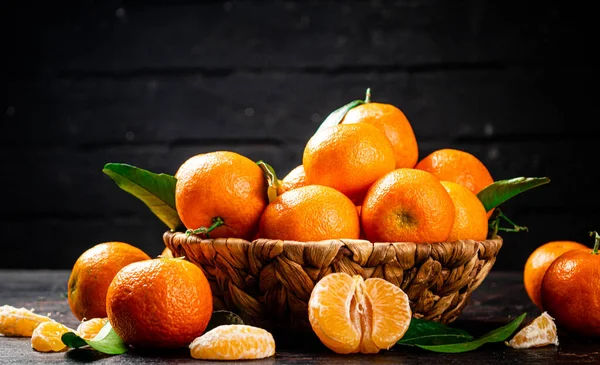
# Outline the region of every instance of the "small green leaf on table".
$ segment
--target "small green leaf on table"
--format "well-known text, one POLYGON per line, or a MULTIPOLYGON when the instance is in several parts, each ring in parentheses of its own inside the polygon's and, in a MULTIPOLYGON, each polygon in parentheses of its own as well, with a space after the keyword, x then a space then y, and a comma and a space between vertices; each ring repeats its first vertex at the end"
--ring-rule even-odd
POLYGON ((536 187, 549 183, 550 179, 546 177, 518 177, 512 179, 496 181, 483 189, 477 195, 484 206, 487 212, 497 207, 508 200, 521 193, 536 187))
POLYGON ((524 313, 508 324, 486 334, 475 340, 459 343, 436 345, 426 345, 414 344, 423 349, 435 352, 446 353, 458 353, 471 351, 476 349, 487 343, 503 342, 509 338, 519 327, 526 316, 526 313, 524 313))
POLYGON ((176 178, 170 175, 162 173, 158 174, 133 166, 127 164, 117 163, 109 163, 104 166, 102 171, 110 177, 120 188, 136 197, 146 204, 150 209, 169 229, 174 230, 184 225, 181 222, 175 206, 175 192, 176 178))
POLYGON ((398 342, 398 344, 403 345, 415 346, 416 345, 441 345, 467 342, 471 341, 475 338, 465 331, 457 328, 449 327, 440 323, 416 318, 413 318, 406 333, 398 342))
POLYGON ((79 348, 88 345, 98 351, 107 354, 116 355, 125 353, 128 348, 124 342, 116 333, 109 322, 107 322, 96 336, 90 340, 85 340, 73 332, 68 332, 62 335, 61 339, 64 344, 71 348, 79 348))
POLYGON ((224 325, 239 324, 243 325, 244 323, 242 319, 236 314, 232 312, 224 310, 219 310, 213 312, 210 320, 205 331, 206 332, 219 326, 224 325))

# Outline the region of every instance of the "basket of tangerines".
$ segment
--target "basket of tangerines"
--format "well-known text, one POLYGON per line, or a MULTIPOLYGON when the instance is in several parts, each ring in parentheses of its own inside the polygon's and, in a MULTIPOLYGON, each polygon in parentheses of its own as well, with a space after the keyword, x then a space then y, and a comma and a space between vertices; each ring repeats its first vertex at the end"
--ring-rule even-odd
POLYGON ((402 111, 394 105, 371 102, 368 90, 366 99, 353 101, 331 113, 305 145, 302 162, 281 180, 266 162, 253 160, 232 151, 216 151, 192 156, 179 167, 175 175, 157 174, 125 164, 106 164, 104 171, 122 188, 142 199, 170 229, 164 233, 165 255, 184 258, 200 267, 209 281, 215 309, 227 309, 240 315, 246 322, 265 328, 281 327, 298 330, 311 329, 311 322, 318 322, 319 313, 309 313, 309 302, 317 284, 330 273, 348 273, 348 279, 333 280, 321 293, 320 299, 341 306, 359 306, 358 310, 375 311, 374 303, 385 303, 384 291, 370 288, 380 281, 361 281, 374 278, 388 282, 406 293, 410 316, 445 323, 453 322, 467 304, 470 295, 485 278, 493 266, 503 242, 498 230, 516 231, 521 229, 504 216, 497 206, 520 193, 548 182, 547 178, 518 178, 494 181, 489 171, 477 157, 465 151, 450 148, 438 150, 419 160, 418 143, 410 123, 402 111), (502 227, 501 222, 508 222, 512 227, 502 227))

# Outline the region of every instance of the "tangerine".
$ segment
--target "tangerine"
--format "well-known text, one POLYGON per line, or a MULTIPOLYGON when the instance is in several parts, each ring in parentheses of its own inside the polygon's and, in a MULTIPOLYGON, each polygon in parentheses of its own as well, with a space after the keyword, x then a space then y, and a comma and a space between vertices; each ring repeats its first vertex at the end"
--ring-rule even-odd
POLYGON ((487 214, 485 209, 479 198, 468 189, 461 185, 456 183, 445 181, 441 181, 441 183, 449 194, 454 204, 455 212, 454 224, 450 233, 447 239, 450 242, 469 239, 473 240, 482 241, 487 238, 488 230, 488 223, 487 214))
POLYGON ((131 264, 123 268, 115 277, 109 287, 107 295, 107 311, 109 320, 115 332, 127 343, 136 347, 175 348, 186 346, 203 333, 212 315, 212 298, 210 286, 202 270, 197 266, 186 260, 174 258, 159 258, 131 264))
POLYGON ((419 170, 407 168, 401 168, 388 173, 373 184, 368 191, 362 205, 361 214, 362 227, 368 240, 375 242, 413 242, 417 243, 434 242, 442 242, 447 240, 452 230, 455 218, 455 209, 452 199, 442 184, 430 173, 419 170))
POLYGON ((360 227, 358 212, 355 206, 350 199, 338 191, 330 187, 315 185, 309 185, 304 187, 290 190, 279 196, 267 206, 260 220, 260 237, 276 239, 303 241, 316 241, 328 239, 350 239, 359 237, 360 227))
POLYGON ((8 305, 4 305, 0 307, 0 334, 7 336, 15 336, 30 337, 33 333, 34 329, 40 324, 44 322, 50 322, 54 320, 46 316, 36 314, 33 309, 29 310, 25 308, 18 308, 8 305))
POLYGON ((68 281, 68 301, 72 312, 78 319, 106 317, 106 293, 112 280, 119 270, 131 263, 150 259, 150 257, 139 248, 124 242, 104 242, 96 245, 83 252, 75 262, 68 281))
POLYGON ((541 288, 542 280, 548 268, 557 257, 568 251, 575 249, 584 249, 588 247, 580 243, 572 241, 550 241, 536 248, 529 256, 525 264, 523 276, 525 290, 532 301, 538 308, 543 310, 541 300, 541 288))
POLYGON ((418 162, 415 168, 426 171, 434 175, 440 180, 454 182, 464 186, 470 190, 475 194, 479 193, 481 190, 494 182, 493 178, 484 164, 476 157, 472 154, 465 151, 454 149, 441 149, 433 152, 418 162))
POLYGON ((108 321, 108 318, 92 318, 94 319, 86 320, 82 321, 78 326, 76 330, 77 335, 84 339, 89 340, 93 339, 100 331, 108 321))
POLYGON ((342 121, 342 124, 367 123, 372 125, 383 131, 392 145, 396 163, 394 168, 410 168, 414 167, 418 160, 418 144, 412 127, 406 116, 400 109, 393 105, 381 103, 368 102, 350 109, 342 121))
POLYGON ((595 237, 595 244, 593 250, 588 248, 571 250, 564 253, 555 259, 548 268, 543 278, 541 288, 541 297, 542 307, 554 318, 559 328, 572 333, 588 336, 600 336, 600 237, 597 232, 592 232, 595 237))
POLYGON ((175 195, 176 208, 182 221, 187 228, 199 233, 210 234, 212 238, 225 237, 234 237, 248 239, 255 234, 261 214, 267 204, 267 184, 262 170, 256 163, 244 156, 230 151, 217 151, 198 155, 190 158, 181 165, 177 172, 177 179, 175 195))
POLYGON ((332 273, 319 280, 312 291, 308 304, 310 324, 317 336, 325 346, 337 353, 344 354, 359 352, 364 353, 376 353, 383 349, 388 349, 396 343, 406 333, 412 317, 408 296, 399 288, 389 282, 379 278, 372 278, 365 280, 359 275, 351 276, 345 273, 332 273))
POLYGON ((328 127, 318 132, 310 138, 305 147, 303 155, 303 161, 307 182, 311 184, 329 186, 343 193, 355 201, 360 200, 372 183, 395 168, 395 158, 392 146, 383 132, 370 124, 361 123, 357 124, 344 124, 328 127))
POLYGON ((31 345, 34 350, 41 352, 59 352, 67 349, 67 346, 62 341, 62 335, 68 332, 74 332, 73 330, 57 322, 52 321, 50 322, 44 322, 37 326, 34 330, 31 337, 31 345))
POLYGON ((172 258, 174 257, 172 251, 167 247, 165 247, 162 252, 161 251, 160 257, 167 258, 172 258))
POLYGON ((291 170, 280 182, 280 186, 278 192, 279 196, 285 192, 290 190, 308 185, 306 178, 305 170, 303 165, 299 165, 291 170))
POLYGON ((245 325, 221 325, 207 332, 193 341, 189 346, 192 357, 196 359, 211 360, 234 360, 259 359, 269 357, 275 355, 275 342, 273 336, 267 331, 261 328, 245 325))
POLYGON ((529 324, 523 328, 509 341, 505 342, 507 346, 518 349, 537 347, 540 347, 552 344, 558 346, 559 342, 558 343, 557 329, 553 319, 547 312, 544 312, 529 324))

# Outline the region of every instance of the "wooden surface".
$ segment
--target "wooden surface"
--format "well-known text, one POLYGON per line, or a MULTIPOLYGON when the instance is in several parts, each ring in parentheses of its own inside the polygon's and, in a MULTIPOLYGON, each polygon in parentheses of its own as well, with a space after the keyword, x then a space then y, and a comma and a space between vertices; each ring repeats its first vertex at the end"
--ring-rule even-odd
MULTIPOLYGON (((518 350, 510 349, 501 343, 485 345, 476 351, 459 354, 439 354, 406 347, 399 347, 373 355, 338 355, 331 352, 314 338, 296 338, 287 334, 276 334, 277 354, 271 358, 253 362, 250 364, 358 364, 365 363, 388 364, 421 364, 430 363, 459 364, 474 363, 497 364, 600 364, 600 339, 579 339, 559 333, 560 347, 550 346, 538 349, 518 350)), ((482 334, 508 322, 524 312, 528 313, 525 324, 540 313, 529 301, 523 288, 520 274, 514 273, 492 272, 472 297, 470 303, 453 326, 465 329, 475 335, 482 334)), ((51 313, 53 318, 73 328, 77 327, 77 321, 69 309, 66 297, 66 287, 69 271, 0 271, 0 305, 6 304, 31 308, 42 314, 51 313)), ((65 353, 48 354, 35 352, 30 346, 30 340, 26 338, 0 338, 0 364, 64 364, 77 363, 114 364, 207 363, 192 359, 187 350, 165 353, 143 353, 132 351, 122 355, 114 356, 103 355, 88 349, 71 350, 65 353)))
POLYGON ((301 161, 303 146, 327 114, 351 100, 363 97, 366 87, 372 87, 373 100, 398 105, 413 124, 422 157, 437 148, 460 148, 479 156, 497 180, 522 176, 549 176, 552 183, 506 204, 505 213, 519 225, 529 226, 531 232, 506 239, 523 249, 500 255, 495 267, 504 270, 521 270, 529 253, 542 242, 557 239, 587 240, 587 233, 600 219, 600 196, 588 192, 596 190, 598 124, 594 121, 600 76, 594 60, 596 12, 583 10, 567 2, 522 2, 413 0, 277 1, 106 0, 100 1, 27 2, 7 1, 11 6, 0 12, 5 27, 4 60, 0 109, 3 131, 0 135, 0 163, 11 177, 0 181, 5 201, 0 211, 0 227, 7 243, 4 253, 12 259, 0 263, 0 268, 70 269, 81 251, 99 242, 113 240, 129 242, 156 256, 161 252, 163 225, 143 204, 119 189, 101 170, 106 162, 126 162, 157 172, 174 173, 184 160, 197 153, 226 149, 269 162, 282 177, 301 161))

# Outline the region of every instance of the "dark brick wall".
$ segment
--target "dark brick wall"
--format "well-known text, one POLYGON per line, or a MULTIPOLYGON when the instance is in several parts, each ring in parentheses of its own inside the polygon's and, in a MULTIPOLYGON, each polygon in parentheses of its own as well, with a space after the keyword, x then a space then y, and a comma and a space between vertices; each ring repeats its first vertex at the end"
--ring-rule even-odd
POLYGON ((600 128, 596 111, 599 75, 593 55, 597 43, 591 11, 565 4, 526 2, 405 0, 401 1, 176 1, 106 1, 8 5, 3 11, 5 55, 2 76, 2 131, 0 139, 1 188, 2 268, 70 268, 77 256, 93 244, 110 240, 128 241, 154 256, 162 252, 162 223, 139 201, 125 193, 100 171, 106 162, 125 162, 157 172, 174 173, 181 163, 194 154, 221 149, 235 150, 253 159, 267 160, 282 176, 301 161, 303 145, 328 113, 350 100, 362 97, 366 88, 371 86, 375 100, 400 106, 412 122, 419 143, 421 157, 440 147, 462 148, 481 158, 496 179, 524 176, 549 176, 553 182, 509 201, 503 209, 514 221, 531 229, 526 233, 504 233, 505 244, 495 268, 520 271, 529 253, 541 243, 561 238, 591 243, 586 232, 600 228, 596 174, 600 128))

